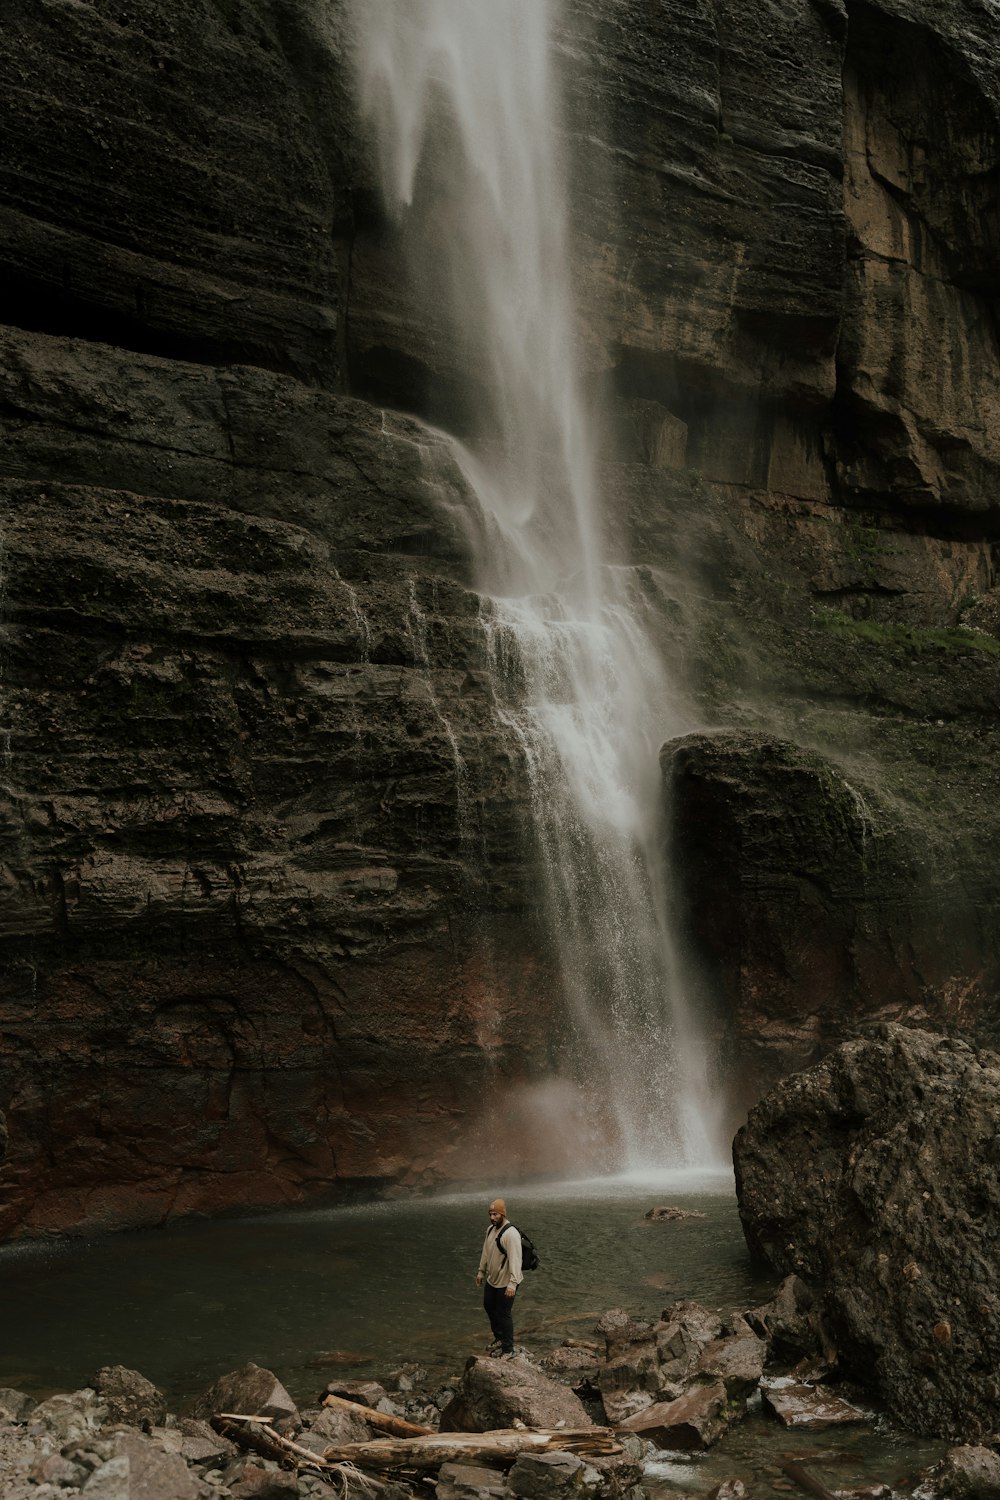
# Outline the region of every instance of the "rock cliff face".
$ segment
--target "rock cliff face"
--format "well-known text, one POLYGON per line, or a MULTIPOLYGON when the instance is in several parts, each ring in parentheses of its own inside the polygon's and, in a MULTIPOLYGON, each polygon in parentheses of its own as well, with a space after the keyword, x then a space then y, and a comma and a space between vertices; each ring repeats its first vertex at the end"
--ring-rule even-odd
MULTIPOLYGON (((296 0, 137 0, 114 11, 69 0, 10 0, 0 60, 0 478, 3 560, 0 1098, 9 1126, 0 1233, 125 1222, 327 1190, 475 1175, 482 1161, 536 1168, 543 1131, 491 1135, 490 1100, 540 1080, 561 1025, 561 1000, 540 921, 524 768, 496 717, 461 522, 468 500, 447 443, 426 422, 467 429, 479 373, 410 279, 399 233, 385 221, 351 98, 348 6, 296 0)), ((680 797, 674 840, 690 878, 687 925, 716 982, 719 1040, 748 1094, 873 1010, 989 1027, 997 976, 995 844, 1000 613, 997 607, 997 23, 975 0, 740 0, 661 5, 587 0, 562 16, 584 367, 607 429, 602 474, 620 556, 643 573, 695 720, 734 732, 678 746, 667 772, 680 797)))
POLYGON ((991 1440, 996 1432, 999 1333, 996 1259, 996 1213, 999 1189, 996 1127, 1000 1064, 996 1053, 978 1052, 961 1041, 890 1024, 867 1040, 847 1043, 814 1068, 785 1081, 755 1107, 733 1144, 741 1212, 748 1243, 778 1270, 801 1275, 819 1294, 844 1367, 884 1400, 908 1430, 969 1441, 991 1440))

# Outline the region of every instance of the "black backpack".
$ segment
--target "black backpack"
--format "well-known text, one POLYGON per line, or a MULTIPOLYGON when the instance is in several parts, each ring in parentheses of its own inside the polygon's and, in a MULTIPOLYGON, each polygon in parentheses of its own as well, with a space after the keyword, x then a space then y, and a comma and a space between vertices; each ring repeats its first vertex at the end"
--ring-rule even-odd
MULTIPOLYGON (((534 1245, 528 1236, 522 1231, 518 1231, 521 1239, 522 1253, 522 1270, 533 1271, 539 1267, 539 1258, 534 1245)), ((507 1228, 514 1227, 508 1224, 498 1233, 496 1243, 506 1259, 506 1252, 502 1244, 502 1237, 507 1228)))

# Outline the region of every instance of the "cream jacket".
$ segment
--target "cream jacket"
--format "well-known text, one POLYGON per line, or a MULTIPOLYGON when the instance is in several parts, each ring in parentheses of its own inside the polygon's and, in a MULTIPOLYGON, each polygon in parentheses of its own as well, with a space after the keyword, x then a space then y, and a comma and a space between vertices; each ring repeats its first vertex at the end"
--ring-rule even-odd
POLYGON ((495 1288, 506 1288, 509 1284, 519 1285, 522 1281, 522 1249, 519 1232, 506 1218, 496 1229, 491 1225, 486 1234, 478 1272, 495 1288), (496 1245, 499 1234, 503 1236, 501 1246, 496 1245))

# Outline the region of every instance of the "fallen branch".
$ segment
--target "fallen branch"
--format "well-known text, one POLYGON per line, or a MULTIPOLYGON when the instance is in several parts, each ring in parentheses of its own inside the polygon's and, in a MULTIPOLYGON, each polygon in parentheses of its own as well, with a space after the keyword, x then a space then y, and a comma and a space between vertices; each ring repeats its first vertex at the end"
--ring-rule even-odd
POLYGON ((403 1470, 425 1472, 437 1469, 444 1463, 461 1459, 510 1466, 522 1452, 567 1451, 587 1456, 615 1455, 624 1451, 609 1428, 543 1431, 507 1429, 484 1433, 438 1433, 404 1440, 378 1439, 367 1442, 331 1446, 324 1451, 324 1458, 331 1463, 350 1463, 360 1468, 385 1473, 403 1470))
POLYGON ((431 1435, 434 1429, 409 1422, 399 1417, 379 1411, 362 1403, 357 1402, 328 1393, 322 1399, 322 1404, 326 1407, 347 1411, 361 1418, 374 1428, 382 1430, 396 1437, 404 1438, 431 1435))
POLYGON ((220 1433, 243 1447, 247 1447, 296 1470, 308 1467, 316 1472, 339 1481, 345 1496, 350 1481, 372 1495, 380 1494, 385 1486, 350 1465, 332 1462, 276 1432, 272 1424, 274 1419, 270 1417, 225 1413, 213 1415, 211 1425, 220 1433))

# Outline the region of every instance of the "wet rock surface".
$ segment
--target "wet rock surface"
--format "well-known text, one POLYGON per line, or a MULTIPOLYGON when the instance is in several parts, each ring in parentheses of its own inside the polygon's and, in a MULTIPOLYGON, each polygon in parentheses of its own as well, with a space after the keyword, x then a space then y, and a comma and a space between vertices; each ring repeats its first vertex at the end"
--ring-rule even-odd
POLYGON ((914 1431, 973 1441, 988 1439, 996 1429, 995 1371, 1000 1353, 995 1231, 999 1189, 995 1130, 1000 1089, 1000 1058, 956 1039, 888 1025, 868 1039, 845 1043, 820 1064, 785 1081, 756 1107, 733 1145, 741 1214, 749 1246, 778 1269, 804 1278, 818 1299, 843 1366, 883 1400, 899 1421, 914 1431))
POLYGON ((793 1384, 767 1385, 762 1392, 764 1404, 785 1427, 817 1431, 866 1421, 865 1415, 854 1406, 833 1394, 811 1387, 793 1384))
POLYGON ((954 1497, 958 1500, 962 1497, 978 1500, 994 1500, 1000 1493, 1000 1457, 992 1448, 975 1445, 964 1445, 949 1450, 940 1462, 925 1475, 922 1490, 929 1496, 954 1497))

